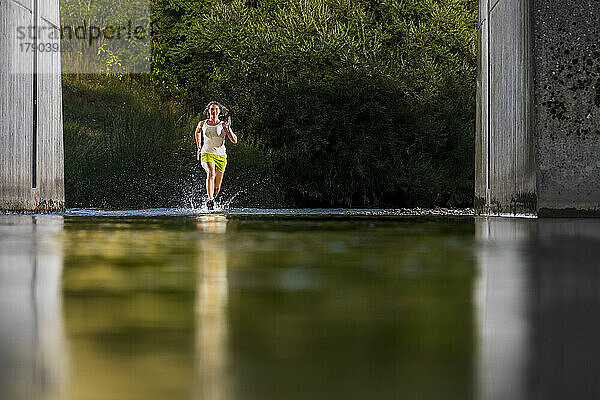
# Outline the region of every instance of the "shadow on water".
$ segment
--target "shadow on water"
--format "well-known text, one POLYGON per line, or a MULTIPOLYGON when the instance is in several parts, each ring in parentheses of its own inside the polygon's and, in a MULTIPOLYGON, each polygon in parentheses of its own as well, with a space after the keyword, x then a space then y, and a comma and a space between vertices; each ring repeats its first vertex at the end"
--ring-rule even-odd
POLYGON ((294 216, 231 214, 128 215, 0 216, 0 398, 4 400, 39 399, 160 399, 169 398, 216 399, 529 399, 600 398, 596 375, 600 362, 598 339, 600 332, 600 269, 596 250, 600 241, 600 220, 547 220, 461 217, 425 218, 361 215, 294 216))

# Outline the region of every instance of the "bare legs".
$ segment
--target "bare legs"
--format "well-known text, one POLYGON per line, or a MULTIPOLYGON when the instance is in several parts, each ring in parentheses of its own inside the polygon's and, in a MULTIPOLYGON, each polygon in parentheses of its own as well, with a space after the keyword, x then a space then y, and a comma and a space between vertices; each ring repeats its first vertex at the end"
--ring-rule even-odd
POLYGON ((223 177, 224 173, 217 170, 216 171, 214 162, 209 161, 207 162, 202 162, 202 166, 207 174, 206 183, 207 194, 209 200, 213 200, 218 194, 220 190, 223 177))
POLYGON ((213 200, 214 196, 215 173, 215 164, 212 162, 204 162, 203 160, 202 165, 207 175, 206 180, 206 186, 208 198, 209 200, 213 200))
POLYGON ((223 180, 224 172, 223 172, 216 170, 215 171, 214 190, 214 198, 216 198, 220 191, 222 180, 223 180))

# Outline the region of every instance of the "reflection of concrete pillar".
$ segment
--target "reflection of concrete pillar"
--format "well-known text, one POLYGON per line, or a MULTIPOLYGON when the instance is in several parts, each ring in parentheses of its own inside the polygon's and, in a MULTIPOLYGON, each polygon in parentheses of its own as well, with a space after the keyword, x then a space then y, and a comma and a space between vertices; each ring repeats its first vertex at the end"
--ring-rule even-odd
POLYGON ((227 264, 224 234, 226 230, 227 219, 223 216, 200 216, 198 220, 198 227, 209 235, 201 238, 198 243, 199 256, 197 270, 196 317, 196 362, 199 387, 196 394, 196 398, 204 400, 230 399, 230 391, 227 375, 228 346, 227 339, 228 330, 226 309, 228 298, 227 264))
POLYGON ((597 376, 600 369, 600 313, 600 270, 597 251, 600 240, 600 219, 552 219, 532 220, 489 218, 477 218, 476 233, 479 240, 478 259, 481 271, 476 291, 480 337, 478 378, 480 399, 526 399, 530 400, 567 399, 599 399, 600 393, 597 376))
POLYGON ((55 399, 62 398, 66 367, 66 357, 60 293, 60 284, 63 261, 61 240, 57 236, 62 230, 62 216, 38 216, 10 215, 0 217, 0 398, 4 400, 55 399))
POLYGON ((535 226, 535 220, 488 218, 476 218, 476 236, 479 242, 478 255, 479 272, 475 294, 479 335, 478 360, 478 399, 510 400, 527 398, 527 374, 530 327, 528 321, 528 289, 526 265, 521 243, 535 226))

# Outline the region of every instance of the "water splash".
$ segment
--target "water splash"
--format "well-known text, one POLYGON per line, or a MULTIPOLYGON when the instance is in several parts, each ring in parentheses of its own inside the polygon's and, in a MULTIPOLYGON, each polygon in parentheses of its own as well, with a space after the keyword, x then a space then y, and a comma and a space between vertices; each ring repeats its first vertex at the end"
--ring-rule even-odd
POLYGON ((221 212, 225 212, 230 209, 235 205, 235 201, 241 194, 248 194, 251 187, 256 185, 249 185, 245 187, 238 188, 231 191, 227 188, 223 190, 215 201, 214 209, 209 211, 206 205, 208 198, 206 192, 204 175, 200 172, 201 178, 198 177, 198 171, 192 171, 183 187, 183 201, 180 207, 187 208, 193 212, 206 213, 212 211, 221 212))
POLYGON ((232 204, 234 204, 235 199, 242 194, 247 194, 247 189, 245 188, 241 189, 236 192, 231 196, 227 197, 225 201, 220 200, 222 201, 217 200, 215 204, 215 209, 221 211, 226 211, 232 208, 232 204))

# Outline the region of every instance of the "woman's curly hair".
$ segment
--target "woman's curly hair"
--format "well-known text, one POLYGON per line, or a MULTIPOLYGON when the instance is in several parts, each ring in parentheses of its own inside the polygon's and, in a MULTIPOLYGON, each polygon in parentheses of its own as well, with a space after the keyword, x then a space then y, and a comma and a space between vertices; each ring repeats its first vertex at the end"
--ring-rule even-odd
POLYGON ((220 111, 218 116, 225 117, 228 115, 229 110, 217 101, 212 101, 208 103, 203 112, 203 113, 208 119, 210 116, 209 112, 210 106, 214 104, 218 106, 220 111))

